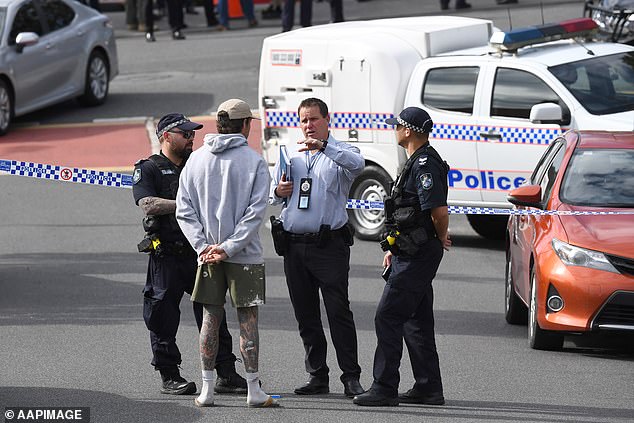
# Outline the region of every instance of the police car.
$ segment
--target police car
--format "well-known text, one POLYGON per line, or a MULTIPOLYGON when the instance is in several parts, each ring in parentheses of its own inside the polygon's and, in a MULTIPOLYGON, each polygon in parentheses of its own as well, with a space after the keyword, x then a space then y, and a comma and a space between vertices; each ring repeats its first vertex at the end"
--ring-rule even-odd
MULTIPOLYGON (((473 18, 436 16, 339 23, 301 29, 269 37, 264 40, 261 59, 259 88, 265 154, 272 163, 277 159, 278 145, 303 138, 296 113, 300 100, 313 96, 321 98, 330 106, 331 130, 338 140, 354 143, 360 148, 366 160, 366 168, 353 185, 350 195, 353 199, 382 201, 406 158, 403 150, 397 147, 392 129, 384 120, 397 114, 406 106, 419 106, 428 111, 436 124, 429 140, 451 166, 449 174, 449 205, 510 208, 505 195, 525 181, 548 144, 569 128, 634 131, 634 46, 592 41, 598 25, 589 18, 580 18, 556 24, 519 29, 508 32, 496 31, 491 21, 473 18)), ((375 239, 381 234, 384 217, 382 210, 350 210, 350 218, 360 238, 375 239)), ((475 214, 468 216, 470 224, 482 235, 495 238, 504 236, 506 216, 475 214)))

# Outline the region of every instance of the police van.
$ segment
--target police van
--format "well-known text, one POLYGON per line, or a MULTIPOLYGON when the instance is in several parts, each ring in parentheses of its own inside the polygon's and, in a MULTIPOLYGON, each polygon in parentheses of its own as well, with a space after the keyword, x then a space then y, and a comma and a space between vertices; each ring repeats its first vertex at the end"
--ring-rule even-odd
MULTIPOLYGON (((397 114, 406 106, 419 106, 428 111, 436 124, 429 140, 451 166, 449 174, 449 205, 510 208, 505 194, 524 182, 548 144, 569 128, 634 131, 634 46, 590 41, 598 26, 589 18, 580 18, 556 24, 514 30, 506 33, 495 30, 491 21, 464 17, 433 16, 349 22, 304 28, 266 38, 263 43, 259 80, 260 114, 262 118, 264 155, 272 164, 277 160, 279 145, 303 139, 296 110, 302 99, 315 96, 329 104, 331 130, 335 138, 358 145, 366 161, 365 169, 352 186, 349 198, 381 202, 406 159, 405 151, 397 146, 392 128, 383 121, 397 114)), ((376 239, 381 234, 384 218, 382 210, 350 210, 350 218, 361 239, 376 239)), ((481 236, 503 237, 506 216, 474 214, 468 216, 470 224, 481 236)))

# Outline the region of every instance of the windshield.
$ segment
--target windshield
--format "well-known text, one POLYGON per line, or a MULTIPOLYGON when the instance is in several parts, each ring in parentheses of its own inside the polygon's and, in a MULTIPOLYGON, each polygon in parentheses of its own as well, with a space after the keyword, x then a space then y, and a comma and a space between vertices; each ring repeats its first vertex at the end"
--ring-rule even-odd
POLYGON ((578 149, 573 155, 566 171, 560 191, 560 199, 566 203, 577 205, 599 207, 634 207, 634 150, 618 149, 578 149))
POLYGON ((628 52, 598 57, 564 64, 548 68, 551 72, 574 96, 590 114, 601 115, 623 112, 634 110, 634 52, 628 52))

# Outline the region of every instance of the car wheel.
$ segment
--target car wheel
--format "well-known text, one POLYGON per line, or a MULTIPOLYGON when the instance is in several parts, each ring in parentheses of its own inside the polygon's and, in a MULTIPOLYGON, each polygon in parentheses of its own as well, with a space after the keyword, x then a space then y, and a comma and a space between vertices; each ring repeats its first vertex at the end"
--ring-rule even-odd
POLYGON ((6 82, 0 79, 0 136, 5 135, 8 131, 11 121, 13 113, 12 97, 9 89, 6 82))
POLYGON ((526 324, 528 319, 528 310, 526 306, 519 297, 515 291, 511 269, 512 258, 510 249, 506 255, 505 286, 505 318, 507 323, 517 325, 526 324))
POLYGON ((86 78, 84 94, 78 98, 81 105, 88 106, 94 106, 102 104, 105 102, 108 93, 109 85, 109 71, 107 62, 104 54, 98 51, 93 51, 90 56, 86 71, 86 78))
POLYGON ((529 344, 531 348, 541 350, 560 350, 563 346, 564 337, 563 334, 550 331, 542 330, 537 321, 537 305, 538 303, 536 289, 537 289, 535 272, 531 268, 531 289, 529 313, 529 323, 528 328, 529 336, 529 344))
POLYGON ((500 240, 504 238, 508 222, 508 216, 494 215, 486 215, 468 214, 467 217, 470 225, 477 233, 485 238, 493 240, 500 240))
MULTIPOLYGON (((354 181, 350 191, 350 198, 357 199, 368 201, 382 202, 387 197, 391 178, 387 173, 377 166, 368 166, 363 171, 354 181)), ((354 209, 348 211, 349 220, 355 228, 356 234, 359 239, 372 240, 379 240, 384 231, 384 227, 385 215, 384 210, 374 210, 354 209)))

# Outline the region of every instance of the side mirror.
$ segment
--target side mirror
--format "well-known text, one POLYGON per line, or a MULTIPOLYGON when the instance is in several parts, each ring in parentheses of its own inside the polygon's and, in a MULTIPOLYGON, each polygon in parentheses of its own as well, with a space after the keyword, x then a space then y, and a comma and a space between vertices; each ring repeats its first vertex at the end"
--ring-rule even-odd
POLYGON ((541 123, 555 123, 560 124, 563 119, 563 115, 562 108, 558 104, 552 103, 542 103, 534 105, 531 109, 529 117, 530 122, 538 124, 541 123))
POLYGON ((507 196, 507 200, 511 203, 518 206, 524 206, 529 207, 542 208, 541 201, 541 186, 537 185, 524 185, 512 190, 507 196))
POLYGON ((25 47, 30 46, 36 44, 39 40, 39 35, 33 32, 22 32, 17 35, 16 40, 16 48, 18 53, 21 53, 25 47))

